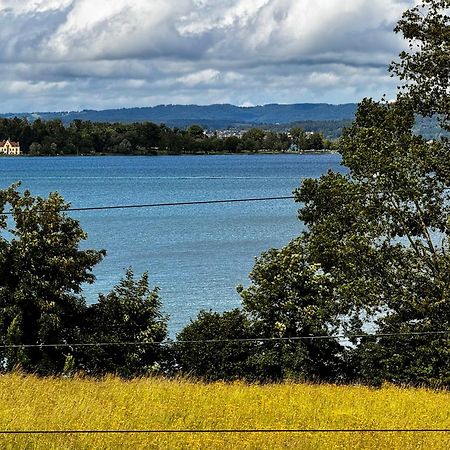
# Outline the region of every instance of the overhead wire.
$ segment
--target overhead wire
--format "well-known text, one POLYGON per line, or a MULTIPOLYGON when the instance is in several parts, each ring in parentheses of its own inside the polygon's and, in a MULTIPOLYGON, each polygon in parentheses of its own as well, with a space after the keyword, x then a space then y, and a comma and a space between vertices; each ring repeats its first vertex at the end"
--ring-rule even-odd
MULTIPOLYGON (((82 212, 108 210, 120 210, 133 209, 156 208, 166 207, 187 206, 221 204, 243 203, 258 202, 288 200, 295 200, 295 195, 287 195, 285 196, 280 196, 244 198, 201 200, 190 201, 170 202, 162 202, 142 204, 105 205, 103 206, 75 207, 70 207, 66 209, 56 210, 54 211, 59 213, 72 212, 82 212)), ((360 196, 361 194, 357 192, 344 193, 347 196, 360 196)), ((13 215, 14 211, 5 211, 0 213, 0 215, 13 215)), ((45 212, 49 212, 52 210, 30 210, 30 211, 42 213, 45 212)), ((450 191, 450 188, 446 188, 445 191, 450 191)))
POLYGON ((236 203, 283 200, 294 199, 292 195, 290 196, 269 197, 255 198, 229 199, 207 200, 178 202, 158 203, 146 204, 124 205, 118 205, 94 207, 69 208, 68 211, 91 211, 100 210, 123 209, 150 208, 178 206, 206 205, 211 204, 236 203))
POLYGON ((302 429, 297 429, 145 429, 123 430, 118 429, 102 430, 98 429, 84 430, 0 430, 0 435, 40 434, 41 435, 51 434, 55 435, 60 434, 215 434, 239 434, 286 433, 300 433, 304 434, 311 433, 402 433, 449 433, 450 429, 428 428, 394 429, 396 428, 388 429, 302 429))
POLYGON ((142 341, 120 342, 98 342, 80 343, 28 344, 6 344, 0 345, 0 349, 35 348, 71 348, 92 347, 135 346, 151 346, 162 345, 160 346, 179 344, 179 345, 229 343, 243 343, 299 341, 306 340, 345 340, 371 338, 374 339, 380 338, 395 337, 441 336, 450 335, 450 330, 442 330, 440 331, 406 332, 380 333, 368 334, 332 335, 311 335, 287 337, 272 337, 250 338, 211 339, 191 340, 174 340, 154 341, 148 342, 142 341))
MULTIPOLYGON (((202 205, 215 204, 238 203, 270 201, 285 200, 291 200, 295 198, 293 195, 288 196, 269 197, 255 198, 225 199, 190 201, 174 202, 167 202, 143 204, 114 205, 104 206, 80 207, 70 208, 56 211, 61 213, 68 212, 93 211, 106 210, 130 209, 153 208, 166 207, 183 206, 202 205)), ((0 214, 8 215, 12 215, 13 211, 7 211, 0 214)), ((46 212, 44 209, 37 212, 46 212)))

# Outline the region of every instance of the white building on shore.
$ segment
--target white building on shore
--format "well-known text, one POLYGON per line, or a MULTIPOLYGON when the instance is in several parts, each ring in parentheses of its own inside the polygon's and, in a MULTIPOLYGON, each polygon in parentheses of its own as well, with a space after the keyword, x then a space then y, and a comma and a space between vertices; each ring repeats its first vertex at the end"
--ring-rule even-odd
POLYGON ((9 155, 20 155, 21 153, 20 147, 20 143, 11 141, 9 139, 5 141, 0 141, 0 154, 9 155))

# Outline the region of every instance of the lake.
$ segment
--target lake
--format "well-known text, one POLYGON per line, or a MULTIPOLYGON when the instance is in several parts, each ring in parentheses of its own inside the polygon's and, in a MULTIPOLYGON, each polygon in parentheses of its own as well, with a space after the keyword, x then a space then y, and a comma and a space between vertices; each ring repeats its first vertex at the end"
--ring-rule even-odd
MULTIPOLYGON (((302 225, 297 218, 298 205, 292 200, 240 203, 97 211, 71 212, 71 216, 79 220, 89 236, 83 247, 107 250, 107 257, 95 268, 96 284, 85 287, 84 294, 89 303, 95 302, 99 292, 107 293, 119 281, 127 267, 132 266, 136 274, 149 271, 151 286, 159 286, 165 312, 170 315, 170 330, 172 335, 178 331, 202 309, 222 311, 239 306, 240 302, 236 289, 237 284, 248 284, 248 274, 253 266, 256 256, 272 247, 282 247, 301 232, 302 225)), ((268 197, 289 196, 305 177, 316 178, 330 170, 342 171, 339 155, 290 155, 163 156, 153 157, 48 157, 0 158, 0 187, 4 188, 16 181, 22 181, 22 188, 31 190, 32 195, 48 196, 49 192, 58 191, 74 207, 84 207, 268 197)))

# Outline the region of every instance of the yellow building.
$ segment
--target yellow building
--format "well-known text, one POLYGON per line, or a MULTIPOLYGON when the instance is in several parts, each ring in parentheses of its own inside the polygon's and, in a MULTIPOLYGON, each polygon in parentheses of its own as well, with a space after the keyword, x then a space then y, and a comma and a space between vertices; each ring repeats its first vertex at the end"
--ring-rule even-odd
POLYGON ((0 154, 11 155, 19 155, 21 154, 20 147, 20 143, 11 141, 9 139, 5 141, 0 141, 0 154))

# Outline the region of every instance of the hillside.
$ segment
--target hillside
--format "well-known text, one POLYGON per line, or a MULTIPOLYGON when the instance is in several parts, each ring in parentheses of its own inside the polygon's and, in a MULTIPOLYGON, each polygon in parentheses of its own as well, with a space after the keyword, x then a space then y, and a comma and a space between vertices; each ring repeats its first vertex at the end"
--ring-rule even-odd
MULTIPOLYGON (((60 119, 66 126, 75 120, 107 123, 121 123, 152 122, 158 124, 164 124, 169 127, 186 128, 193 124, 202 125, 205 129, 216 130, 233 128, 245 130, 255 126, 276 131, 286 131, 293 127, 298 126, 309 132, 322 132, 327 139, 336 139, 341 135, 343 128, 349 126, 353 120, 357 105, 353 103, 339 105, 306 103, 289 105, 273 104, 251 107, 242 107, 225 104, 220 104, 203 106, 195 105, 161 105, 153 107, 100 110, 89 110, 65 112, 9 113, 0 114, 0 118, 24 117, 31 122, 39 118, 46 120, 60 119)), ((436 118, 419 118, 416 123, 415 132, 422 135, 427 139, 432 139, 447 134, 439 126, 436 118)))
POLYGON ((8 118, 16 116, 27 117, 30 121, 39 118, 46 120, 58 118, 65 123, 69 123, 77 119, 98 122, 117 122, 128 123, 149 121, 156 123, 163 123, 169 126, 184 127, 193 124, 199 124, 205 127, 214 129, 250 125, 275 124, 288 124, 293 122, 312 121, 339 121, 353 119, 357 104, 332 105, 328 104, 305 104, 286 105, 273 104, 251 107, 242 107, 225 104, 220 104, 204 106, 194 105, 162 105, 151 107, 101 110, 103 111, 89 110, 66 112, 9 113, 0 115, 8 118))

